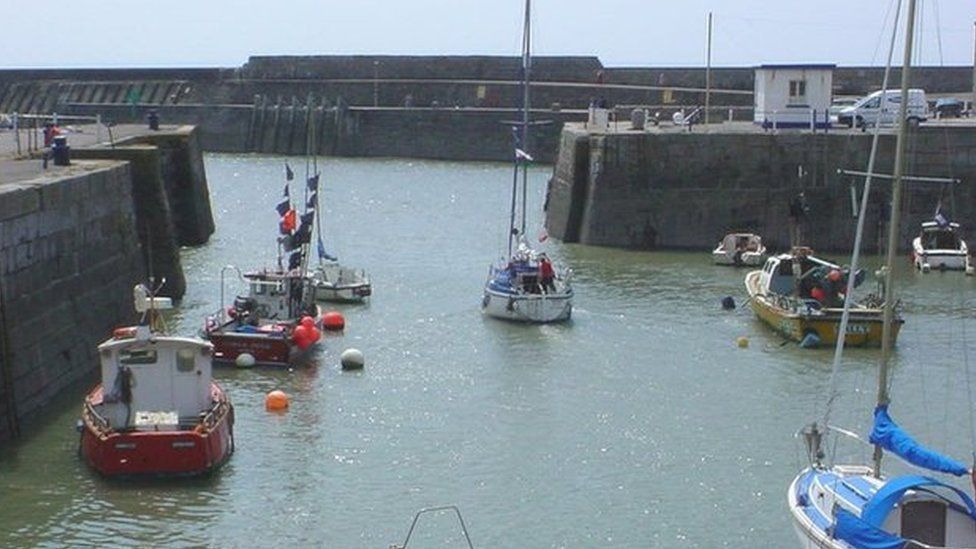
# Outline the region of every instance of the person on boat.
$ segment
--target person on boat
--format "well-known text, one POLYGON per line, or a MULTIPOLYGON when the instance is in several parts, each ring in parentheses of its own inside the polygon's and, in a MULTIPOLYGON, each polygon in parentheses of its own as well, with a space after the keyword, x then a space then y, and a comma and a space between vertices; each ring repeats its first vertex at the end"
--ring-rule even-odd
POLYGON ((555 273, 551 262, 545 254, 540 254, 539 259, 539 277, 543 291, 548 294, 550 291, 555 292, 556 290, 554 283, 555 273))

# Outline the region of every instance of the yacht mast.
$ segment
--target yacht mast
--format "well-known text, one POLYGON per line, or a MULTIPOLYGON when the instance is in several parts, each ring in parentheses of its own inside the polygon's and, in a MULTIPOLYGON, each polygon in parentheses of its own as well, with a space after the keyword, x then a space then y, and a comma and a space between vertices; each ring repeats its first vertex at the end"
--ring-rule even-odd
MULTIPOLYGON (((901 96, 893 175, 893 184, 886 263, 881 363, 879 368, 877 402, 879 406, 888 404, 890 397, 888 390, 888 367, 891 354, 894 299, 893 284, 893 262, 898 253, 900 208, 905 145, 907 130, 907 109, 916 4, 916 0, 909 0, 906 21, 904 60, 902 70, 901 96)), ((879 445, 874 446, 874 475, 880 478, 883 450, 879 445)))
MULTIPOLYGON (((521 148, 528 153, 529 148, 529 135, 530 85, 531 59, 531 0, 526 0, 524 19, 524 27, 522 47, 522 72, 523 86, 521 140, 521 148)), ((522 191, 521 234, 525 236, 526 226, 527 192, 527 175, 528 163, 527 159, 522 159, 522 191)))

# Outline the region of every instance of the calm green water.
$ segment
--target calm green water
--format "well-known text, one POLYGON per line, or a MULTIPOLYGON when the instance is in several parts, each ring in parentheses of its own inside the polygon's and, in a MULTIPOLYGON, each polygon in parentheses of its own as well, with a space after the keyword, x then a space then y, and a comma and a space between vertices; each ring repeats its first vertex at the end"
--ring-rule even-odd
MULTIPOLYGON (((403 540, 416 509, 449 503, 460 506, 476 547, 790 547, 796 544, 785 506, 785 488, 805 462, 793 432, 822 413, 832 352, 798 350, 758 323, 749 310, 721 311, 719 301, 726 294, 744 302, 743 271, 712 266, 706 253, 640 253, 546 242, 548 252, 574 268, 577 300, 571 324, 524 327, 481 317, 479 306, 487 265, 504 251, 510 171, 505 165, 330 159, 323 163, 329 246, 346 263, 367 268, 374 281, 374 298, 365 306, 342 307, 348 326, 343 336, 330 337, 319 367, 291 372, 223 369, 216 373, 237 405, 237 454, 215 477, 195 481, 120 483, 100 479, 77 459, 75 423, 83 390, 65 396, 24 438, 0 451, 0 546, 116 545, 384 547, 403 540), (262 395, 276 387, 292 395, 292 409, 282 416, 264 412, 262 395), (340 351, 353 346, 364 351, 368 365, 362 373, 342 373, 337 364, 340 351), (739 335, 751 338, 746 350, 734 345, 739 335)), ((968 462, 973 445, 965 318, 972 317, 974 279, 957 274, 914 274, 904 261, 900 279, 908 320, 899 343, 894 374, 894 414, 920 437, 968 462)), ((193 333, 219 304, 219 268, 228 263, 252 268, 272 263, 284 158, 211 155, 206 160, 218 230, 208 245, 183 252, 190 289, 175 319, 177 333, 193 333)), ((865 431, 874 393, 875 351, 847 352, 833 422, 865 431)), ((456 524, 447 516, 421 521, 417 547, 460 547, 456 524)), ((541 205, 548 169, 533 171, 531 234, 541 226, 541 205)))

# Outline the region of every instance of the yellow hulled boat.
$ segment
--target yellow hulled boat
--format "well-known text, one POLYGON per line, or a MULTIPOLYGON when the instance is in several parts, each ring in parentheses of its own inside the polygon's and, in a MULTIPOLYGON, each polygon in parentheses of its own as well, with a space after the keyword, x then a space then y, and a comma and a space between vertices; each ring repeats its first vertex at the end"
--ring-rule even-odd
MULTIPOLYGON (((836 344, 843 308, 843 296, 838 294, 846 285, 846 275, 841 267, 813 256, 809 248, 794 248, 791 252, 769 258, 762 269, 748 273, 745 279, 745 285, 750 297, 751 306, 759 318, 789 339, 807 346, 832 346, 836 344)), ((883 305, 877 297, 870 296, 861 303, 852 303, 846 333, 845 346, 880 346, 882 338, 883 305)), ((892 342, 896 340, 902 320, 897 312, 892 327, 892 342)))

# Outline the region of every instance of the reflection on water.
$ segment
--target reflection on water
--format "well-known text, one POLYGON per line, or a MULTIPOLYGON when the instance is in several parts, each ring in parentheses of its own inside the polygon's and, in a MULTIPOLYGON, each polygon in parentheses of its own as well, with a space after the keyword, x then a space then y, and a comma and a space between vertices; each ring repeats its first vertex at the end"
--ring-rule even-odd
MULTIPOLYGON (((0 450, 0 544, 54 546, 99 544, 252 546, 258 544, 381 548, 402 540, 417 508, 445 504, 459 505, 476 546, 786 547, 795 545, 783 499, 788 482, 804 462, 792 433, 822 413, 832 351, 802 351, 759 323, 745 305, 744 271, 711 265, 709 253, 636 252, 545 242, 548 253, 573 269, 576 294, 573 321, 562 325, 524 326, 483 318, 479 309, 486 269, 505 250, 510 173, 506 165, 328 159, 324 161, 325 244, 346 263, 369 270, 375 291, 368 304, 336 307, 346 316, 346 332, 328 336, 319 365, 294 371, 219 369, 216 375, 235 401, 237 453, 216 476, 191 481, 123 483, 100 480, 78 461, 75 423, 84 386, 55 403, 24 440, 0 450), (265 393, 282 388, 293 397, 287 414, 269 414, 262 408, 265 393), (366 370, 342 373, 337 358, 346 347, 360 348, 366 356, 366 370), (720 300, 733 295, 740 309, 721 311, 720 300), (735 347, 738 336, 750 337, 748 349, 735 347)), ((898 419, 923 439, 964 459, 970 450, 967 422, 943 419, 968 417, 964 354, 957 350, 968 341, 964 320, 972 317, 974 280, 955 273, 916 274, 904 263, 897 272, 907 320, 895 356, 893 389, 898 419)), ((284 158, 209 154, 206 160, 218 230, 206 247, 183 250, 190 290, 169 322, 177 333, 195 333, 220 301, 220 268, 228 263, 250 268, 273 265, 284 158)), ((846 354, 834 422, 863 430, 869 419, 878 352, 855 348, 846 354)), ((425 546, 457 546, 457 528, 448 516, 421 522, 425 546)), ((531 235, 539 231, 547 168, 533 170, 531 235)), ((228 299, 244 287, 229 283, 228 299)))

